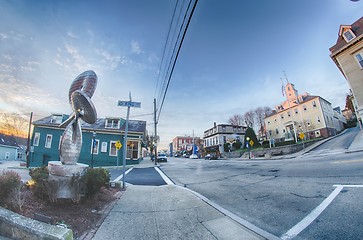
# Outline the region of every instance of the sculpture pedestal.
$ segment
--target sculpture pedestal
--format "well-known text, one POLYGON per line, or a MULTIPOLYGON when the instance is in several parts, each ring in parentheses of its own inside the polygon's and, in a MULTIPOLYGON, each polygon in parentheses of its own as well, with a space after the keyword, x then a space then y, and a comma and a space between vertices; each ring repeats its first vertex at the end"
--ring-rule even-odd
POLYGON ((48 180, 53 182, 55 187, 57 187, 56 198, 62 198, 79 200, 80 196, 79 195, 80 193, 79 184, 74 177, 81 177, 85 174, 87 169, 90 165, 78 163, 71 165, 64 165, 59 161, 51 161, 48 163, 49 175, 48 180))

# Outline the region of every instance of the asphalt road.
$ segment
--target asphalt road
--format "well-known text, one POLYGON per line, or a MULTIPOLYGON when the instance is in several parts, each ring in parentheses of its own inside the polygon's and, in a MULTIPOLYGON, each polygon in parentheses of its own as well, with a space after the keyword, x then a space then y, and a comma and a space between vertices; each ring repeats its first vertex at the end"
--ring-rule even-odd
POLYGON ((169 158, 169 162, 161 165, 161 170, 177 184, 187 187, 203 195, 231 212, 264 230, 284 239, 339 239, 363 239, 363 233, 362 229, 363 223, 362 213, 363 205, 363 170, 363 153, 344 153, 345 147, 350 131, 326 143, 335 149, 322 146, 314 152, 295 159, 267 160, 213 160, 173 158, 169 158), (339 147, 335 144, 345 142, 339 147))
MULTIPOLYGON (((133 168, 126 174, 125 181, 126 182, 133 185, 155 186, 159 186, 167 184, 160 175, 155 169, 154 167, 150 167, 146 168, 133 168)), ((120 169, 113 169, 109 171, 111 175, 111 180, 113 180, 122 175, 122 170, 120 169)))

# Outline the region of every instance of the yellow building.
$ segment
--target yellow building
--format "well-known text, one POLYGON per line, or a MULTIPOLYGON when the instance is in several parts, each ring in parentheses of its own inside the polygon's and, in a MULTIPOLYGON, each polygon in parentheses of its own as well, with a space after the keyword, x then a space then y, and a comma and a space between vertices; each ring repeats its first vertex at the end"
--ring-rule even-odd
POLYGON ((351 25, 341 25, 338 34, 338 38, 336 44, 329 49, 331 53, 330 57, 331 57, 343 75, 346 79, 353 93, 357 109, 356 109, 358 117, 362 119, 363 113, 363 40, 363 17, 362 17, 351 25))
POLYGON ((330 102, 319 96, 314 96, 307 93, 299 94, 292 83, 288 83, 284 88, 287 100, 277 106, 273 113, 265 118, 266 134, 268 139, 273 139, 278 142, 292 140, 300 138, 311 139, 323 137, 323 138, 335 135, 344 129, 343 123, 345 123, 345 119, 339 109, 333 109, 330 102))

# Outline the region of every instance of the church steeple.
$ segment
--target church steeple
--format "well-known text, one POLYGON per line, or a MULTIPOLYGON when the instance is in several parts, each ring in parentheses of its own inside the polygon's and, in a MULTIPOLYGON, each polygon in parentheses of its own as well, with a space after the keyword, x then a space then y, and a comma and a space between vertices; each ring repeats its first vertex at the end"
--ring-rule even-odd
POLYGON ((290 102, 291 101, 295 100, 298 96, 298 92, 294 87, 294 85, 288 82, 286 86, 285 87, 285 92, 287 96, 287 98, 290 102))

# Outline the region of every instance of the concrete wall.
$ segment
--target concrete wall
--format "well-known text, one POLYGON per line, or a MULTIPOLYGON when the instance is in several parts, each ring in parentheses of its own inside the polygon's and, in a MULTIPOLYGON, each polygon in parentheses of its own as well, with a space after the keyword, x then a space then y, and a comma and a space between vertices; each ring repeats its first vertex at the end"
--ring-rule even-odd
MULTIPOLYGON (((255 149, 251 151, 251 156, 254 157, 262 157, 271 158, 269 157, 274 156, 285 155, 295 153, 300 151, 305 147, 307 147, 315 143, 317 141, 313 141, 305 143, 304 142, 304 147, 302 143, 298 144, 291 145, 278 147, 261 149, 257 150, 255 149)), ((223 157, 230 158, 248 158, 249 152, 232 152, 230 153, 225 153, 224 152, 223 157)))
POLYGON ((18 240, 16 239, 39 240, 43 239, 56 240, 69 240, 73 239, 73 234, 72 230, 57 226, 48 224, 31 219, 27 218, 23 216, 8 210, 0 207, 0 236, 8 238, 18 240))

